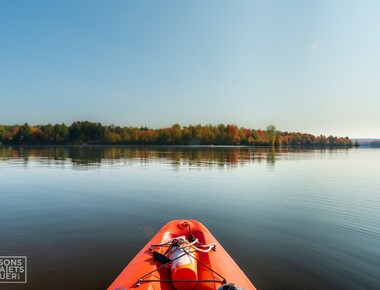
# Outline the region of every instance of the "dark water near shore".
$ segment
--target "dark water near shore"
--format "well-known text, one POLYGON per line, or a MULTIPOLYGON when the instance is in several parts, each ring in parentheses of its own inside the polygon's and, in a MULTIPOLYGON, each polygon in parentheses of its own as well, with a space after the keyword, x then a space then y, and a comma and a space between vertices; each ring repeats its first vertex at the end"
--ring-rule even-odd
POLYGON ((0 255, 26 255, 28 259, 28 284, 0 284, 0 289, 105 289, 133 257, 164 223, 172 219, 193 218, 204 223, 240 266, 258 289, 380 289, 380 149, 290 150, 275 150, 268 148, 168 148, 88 147, 42 147, 16 148, 0 147, 0 255))

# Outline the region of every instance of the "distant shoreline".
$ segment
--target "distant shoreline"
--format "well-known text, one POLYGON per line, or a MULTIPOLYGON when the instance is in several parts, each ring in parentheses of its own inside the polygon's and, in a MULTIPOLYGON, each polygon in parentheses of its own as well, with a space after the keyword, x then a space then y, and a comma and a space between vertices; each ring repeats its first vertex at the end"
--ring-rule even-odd
POLYGON ((23 125, 0 125, 0 144, 12 145, 110 145, 159 146, 163 145, 174 146, 244 146, 271 147, 290 146, 345 147, 358 146, 358 142, 354 143, 347 137, 328 136, 320 135, 316 136, 308 133, 280 131, 273 125, 268 125, 265 130, 240 127, 234 124, 204 125, 193 125, 183 126, 175 124, 167 128, 153 129, 145 127, 123 127, 112 125, 108 126, 86 121, 78 121, 68 126, 61 124, 53 124, 30 126, 27 122, 23 125))
POLYGON ((352 140, 356 142, 355 143, 359 144, 359 146, 370 148, 380 148, 380 139, 374 138, 364 138, 362 139, 354 139, 352 140))
POLYGON ((352 145, 348 146, 342 145, 284 145, 277 146, 263 145, 163 145, 157 144, 137 145, 119 144, 115 145, 111 144, 0 144, 0 148, 5 148, 9 147, 14 148, 48 148, 55 147, 78 148, 94 148, 109 147, 132 148, 171 148, 202 149, 238 149, 243 148, 272 149, 345 149, 359 147, 370 147, 361 145, 357 146, 352 145))

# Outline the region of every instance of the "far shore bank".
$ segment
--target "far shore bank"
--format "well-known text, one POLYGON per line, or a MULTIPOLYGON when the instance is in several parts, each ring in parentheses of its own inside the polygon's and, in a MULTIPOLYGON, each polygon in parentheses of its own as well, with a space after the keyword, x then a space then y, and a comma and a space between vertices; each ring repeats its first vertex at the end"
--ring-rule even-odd
POLYGON ((146 127, 122 127, 113 125, 109 126, 87 121, 78 121, 68 126, 64 124, 51 124, 30 126, 27 122, 23 125, 0 125, 0 144, 15 145, 124 145, 130 146, 149 145, 155 146, 159 145, 180 146, 261 146, 277 147, 284 146, 325 146, 342 147, 359 145, 347 137, 315 135, 309 133, 280 131, 273 125, 268 125, 265 130, 240 127, 234 124, 202 125, 193 125, 183 126, 175 124, 167 128, 154 129, 146 127))

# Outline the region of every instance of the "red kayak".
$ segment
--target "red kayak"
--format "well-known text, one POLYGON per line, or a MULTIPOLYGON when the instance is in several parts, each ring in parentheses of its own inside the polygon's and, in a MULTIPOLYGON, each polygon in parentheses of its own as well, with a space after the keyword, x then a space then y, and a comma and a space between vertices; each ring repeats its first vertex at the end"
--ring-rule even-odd
POLYGON ((127 266, 109 287, 108 290, 126 290, 138 288, 138 290, 157 290, 161 289, 180 290, 252 290, 256 289, 234 261, 213 236, 200 222, 193 220, 175 220, 166 224, 136 256, 127 266))

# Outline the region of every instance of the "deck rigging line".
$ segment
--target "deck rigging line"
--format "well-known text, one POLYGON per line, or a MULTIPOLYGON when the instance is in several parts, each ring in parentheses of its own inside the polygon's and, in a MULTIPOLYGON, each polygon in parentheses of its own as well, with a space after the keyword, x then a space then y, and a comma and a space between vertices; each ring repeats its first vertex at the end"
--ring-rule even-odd
POLYGON ((171 251, 174 246, 177 246, 184 249, 185 253, 167 262, 146 274, 139 278, 137 282, 135 283, 135 287, 140 287, 141 283, 154 282, 212 282, 217 283, 226 284, 227 282, 225 278, 192 254, 193 253, 198 251, 201 252, 206 253, 212 250, 216 251, 216 244, 205 245, 198 242, 198 239, 195 239, 191 232, 191 227, 190 229, 190 242, 183 236, 178 237, 171 240, 165 243, 150 246, 150 251, 157 247, 168 247, 168 248, 163 256, 165 257, 171 251), (167 266, 177 259, 179 259, 187 254, 205 267, 213 273, 220 277, 222 280, 205 279, 207 280, 183 280, 161 279, 148 279, 144 280, 144 278, 157 271, 167 266), (191 247, 195 249, 191 251, 187 248, 191 247), (178 244, 179 240, 182 244, 178 244), (184 247, 183 244, 188 244, 184 247), (197 246, 194 245, 197 244, 197 246))

